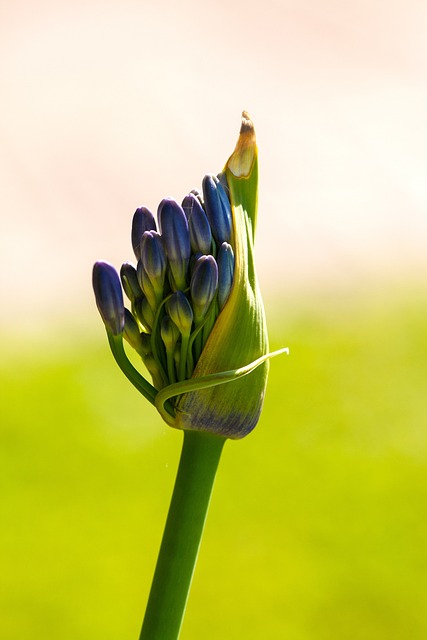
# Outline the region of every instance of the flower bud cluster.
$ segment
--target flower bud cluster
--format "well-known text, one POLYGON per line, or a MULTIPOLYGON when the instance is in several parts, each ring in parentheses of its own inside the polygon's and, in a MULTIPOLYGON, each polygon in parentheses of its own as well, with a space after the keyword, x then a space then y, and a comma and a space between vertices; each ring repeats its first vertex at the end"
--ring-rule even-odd
POLYGON ((135 266, 129 263, 122 264, 119 277, 111 265, 99 262, 95 264, 93 280, 98 307, 108 330, 115 335, 120 333, 141 357, 152 377, 154 387, 159 390, 170 384, 190 378, 219 314, 226 303, 233 284, 234 266, 232 215, 227 185, 225 177, 208 175, 203 179, 202 192, 193 191, 184 198, 181 205, 171 198, 164 198, 158 207, 157 224, 152 213, 146 207, 138 207, 133 217, 131 239, 137 262, 135 266), (125 309, 119 280, 130 302, 131 310, 125 309))

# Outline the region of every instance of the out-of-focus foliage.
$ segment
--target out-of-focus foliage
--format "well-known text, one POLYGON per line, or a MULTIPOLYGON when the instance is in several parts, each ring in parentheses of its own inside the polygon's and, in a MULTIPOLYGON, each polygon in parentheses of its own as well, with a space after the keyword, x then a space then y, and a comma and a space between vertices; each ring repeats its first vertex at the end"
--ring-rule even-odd
MULTIPOLYGON (((232 640, 287 637, 296 640, 379 640, 424 639, 427 635, 425 596, 427 589, 427 435, 427 300, 415 296, 363 296, 348 293, 344 298, 288 300, 282 310, 267 304, 272 348, 289 345, 292 355, 272 361, 266 403, 259 426, 245 441, 226 443, 182 634, 183 640, 197 638, 232 640)), ((0 638, 133 640, 138 634, 172 488, 182 435, 164 425, 156 413, 128 383, 114 365, 101 331, 90 339, 73 336, 12 353, 1 361, 0 536, 0 638)))

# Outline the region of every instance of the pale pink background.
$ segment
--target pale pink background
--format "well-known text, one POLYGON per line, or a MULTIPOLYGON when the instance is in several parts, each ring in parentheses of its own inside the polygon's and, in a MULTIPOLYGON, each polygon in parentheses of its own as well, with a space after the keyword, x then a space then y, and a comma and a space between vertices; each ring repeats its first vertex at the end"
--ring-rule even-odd
POLYGON ((262 2, 172 2, 76 0, 67 2, 4 0, 0 4, 0 254, 1 284, 0 323, 17 329, 60 319, 66 313, 95 323, 89 273, 94 259, 107 259, 117 265, 132 257, 128 232, 134 207, 143 203, 155 209, 162 196, 180 197, 199 184, 205 172, 218 172, 234 147, 242 108, 250 110, 257 128, 261 166, 260 209, 257 245, 260 277, 265 290, 279 297, 296 288, 303 292, 331 284, 342 287, 393 279, 403 287, 427 276, 427 3, 423 0, 366 0, 349 2, 336 0, 266 0, 262 2))

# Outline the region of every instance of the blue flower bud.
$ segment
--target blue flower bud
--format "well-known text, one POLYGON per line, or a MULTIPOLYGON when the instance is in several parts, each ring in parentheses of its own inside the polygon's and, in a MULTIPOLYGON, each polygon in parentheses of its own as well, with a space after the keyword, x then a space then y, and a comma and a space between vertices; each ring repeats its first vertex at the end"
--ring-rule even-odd
POLYGON ((165 262, 163 273, 161 269, 158 271, 159 277, 156 281, 154 276, 156 272, 154 262, 154 260, 150 262, 150 257, 148 257, 146 261, 151 271, 151 278, 144 266, 142 260, 139 261, 137 265, 137 277, 143 292, 152 310, 153 314, 156 314, 157 310, 163 299, 164 295, 164 278, 166 266, 165 262))
POLYGON ((156 223, 153 214, 145 207, 138 207, 135 212, 132 221, 131 240, 133 249, 137 260, 140 259, 140 248, 142 237, 145 231, 156 230, 156 223))
POLYGON ((197 189, 192 189, 188 195, 184 199, 181 205, 188 220, 188 218, 190 213, 193 207, 192 201, 188 199, 189 196, 193 196, 203 208, 204 204, 203 199, 203 194, 197 189))
POLYGON ((154 314, 157 307, 157 298, 153 286, 149 277, 145 270, 141 260, 139 260, 137 264, 137 273, 138 281, 143 292, 154 314))
POLYGON ((230 201, 230 192, 225 173, 221 171, 216 177, 222 186, 227 197, 228 201, 230 201))
POLYGON ((191 281, 190 288, 195 323, 198 324, 205 316, 216 293, 218 284, 218 269, 217 264, 212 255, 199 257, 195 265, 191 281))
POLYGON ((183 207, 187 215, 189 228, 191 249, 195 253, 209 254, 211 252, 212 242, 212 237, 210 225, 205 212, 199 201, 193 194, 189 194, 183 201, 183 207))
POLYGON ((146 231, 143 235, 141 243, 141 261, 145 271, 149 278, 156 294, 161 300, 163 296, 164 281, 167 263, 165 254, 160 234, 155 231, 146 231))
POLYGON ((137 273, 135 268, 129 263, 124 263, 121 268, 120 273, 122 285, 125 292, 130 301, 133 302, 141 297, 142 297, 143 293, 138 281, 137 273))
POLYGON ((142 356, 144 357, 152 353, 151 344, 151 338, 150 334, 145 333, 141 333, 140 335, 141 339, 141 346, 142 356))
POLYGON ((160 203, 158 211, 158 219, 163 241, 169 261, 171 280, 171 287, 175 290, 187 288, 187 273, 189 261, 191 253, 190 240, 187 219, 181 206, 170 198, 166 198, 160 203))
POLYGON ((144 352, 143 346, 141 338, 141 334, 137 323, 134 317, 130 311, 125 308, 124 337, 131 346, 142 356, 144 352))
POLYGON ((146 331, 150 334, 154 321, 154 313, 146 297, 144 296, 135 302, 135 311, 136 315, 146 331))
POLYGON ((182 335, 187 336, 190 334, 193 320, 193 312, 190 304, 185 295, 182 291, 175 291, 167 302, 167 311, 172 320, 178 328, 181 334, 182 335))
POLYGON ((190 191, 190 193, 193 195, 199 200, 202 205, 203 205, 203 194, 199 189, 195 188, 190 191))
POLYGON ((189 194, 185 196, 181 204, 181 206, 183 210, 188 222, 188 220, 193 208, 193 199, 197 196, 195 196, 194 192, 190 192, 189 194))
POLYGON ((169 316, 165 315, 162 320, 160 329, 161 337, 167 351, 173 355, 174 353, 176 344, 180 336, 179 330, 175 324, 169 316))
POLYGON ((202 196, 198 190, 193 189, 185 196, 181 204, 183 210, 188 220, 193 210, 194 206, 194 201, 196 201, 199 206, 203 207, 203 200, 202 196))
POLYGON ((208 174, 203 180, 203 190, 206 212, 212 231, 212 233, 217 244, 220 245, 224 242, 230 242, 232 225, 231 206, 225 191, 218 179, 214 176, 208 174))
POLYGON ((125 319, 125 314, 122 290, 119 277, 113 266, 104 262, 96 262, 93 268, 93 287, 97 306, 107 330, 114 335, 118 335, 123 332, 125 319))
POLYGON ((230 293, 233 281, 234 273, 234 255, 233 250, 230 244, 224 242, 221 246, 217 255, 218 271, 218 300, 220 309, 222 309, 230 293))
POLYGON ((150 331, 150 333, 154 323, 155 315, 151 307, 147 298, 143 298, 141 302, 141 309, 145 324, 150 331))

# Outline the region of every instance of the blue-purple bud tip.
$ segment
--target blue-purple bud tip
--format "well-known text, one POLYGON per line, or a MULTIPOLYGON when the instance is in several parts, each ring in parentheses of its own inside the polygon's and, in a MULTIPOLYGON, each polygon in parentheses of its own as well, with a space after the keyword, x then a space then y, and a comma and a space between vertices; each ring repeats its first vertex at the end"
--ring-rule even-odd
POLYGON ((211 252, 212 240, 212 235, 209 222, 205 212, 200 202, 193 194, 190 194, 185 197, 182 205, 187 215, 190 237, 191 248, 194 254, 199 253, 207 255, 211 252))
POLYGON ((173 283, 175 289, 184 289, 186 286, 186 278, 189 261, 191 253, 190 239, 187 219, 183 209, 177 202, 170 198, 167 198, 161 201, 158 211, 158 220, 167 256, 169 260, 170 267, 173 283))
POLYGON ((155 231, 146 231, 143 235, 141 243, 141 261, 147 274, 152 282, 161 281, 161 285, 163 288, 163 282, 166 269, 166 258, 160 234, 155 231))
POLYGON ((119 276, 113 266, 104 262, 96 262, 93 268, 93 287, 97 306, 106 328, 114 335, 118 335, 123 332, 125 319, 125 313, 122 290, 119 276))
POLYGON ((160 229, 169 260, 188 260, 191 252, 188 225, 186 216, 182 208, 177 202, 170 198, 166 198, 161 201, 158 211, 158 217, 160 229))
POLYGON ((136 269, 129 263, 124 263, 121 268, 120 273, 121 280, 123 288, 127 296, 131 302, 133 302, 141 297, 142 297, 143 293, 139 284, 136 269))
POLYGON ((216 176, 208 175, 203 179, 203 190, 206 212, 212 231, 215 240, 219 246, 224 242, 229 242, 231 237, 232 221, 231 208, 229 200, 223 187, 216 176))
POLYGON ((143 235, 145 231, 156 230, 156 223, 153 214, 145 207, 138 207, 135 211, 132 222, 131 239, 133 250, 138 261, 140 258, 140 248, 143 235))
POLYGON ((222 309, 229 296, 233 282, 234 272, 234 262, 235 262, 233 250, 230 244, 224 242, 219 249, 217 257, 218 269, 218 300, 220 309, 222 309))
POLYGON ((137 322, 132 314, 129 310, 125 308, 124 337, 127 341, 138 353, 142 354, 142 347, 141 334, 137 322))
POLYGON ((167 311, 172 320, 178 328, 182 335, 190 335, 193 319, 193 312, 190 304, 182 291, 176 291, 167 302, 167 311))
POLYGON ((216 293, 218 284, 218 269, 217 264, 212 255, 202 256, 196 261, 191 281, 190 288, 193 306, 196 323, 205 316, 212 301, 216 293))
POLYGON ((166 350, 173 354, 177 342, 180 336, 180 333, 176 325, 168 315, 165 315, 162 320, 160 329, 161 337, 166 348, 166 350))

